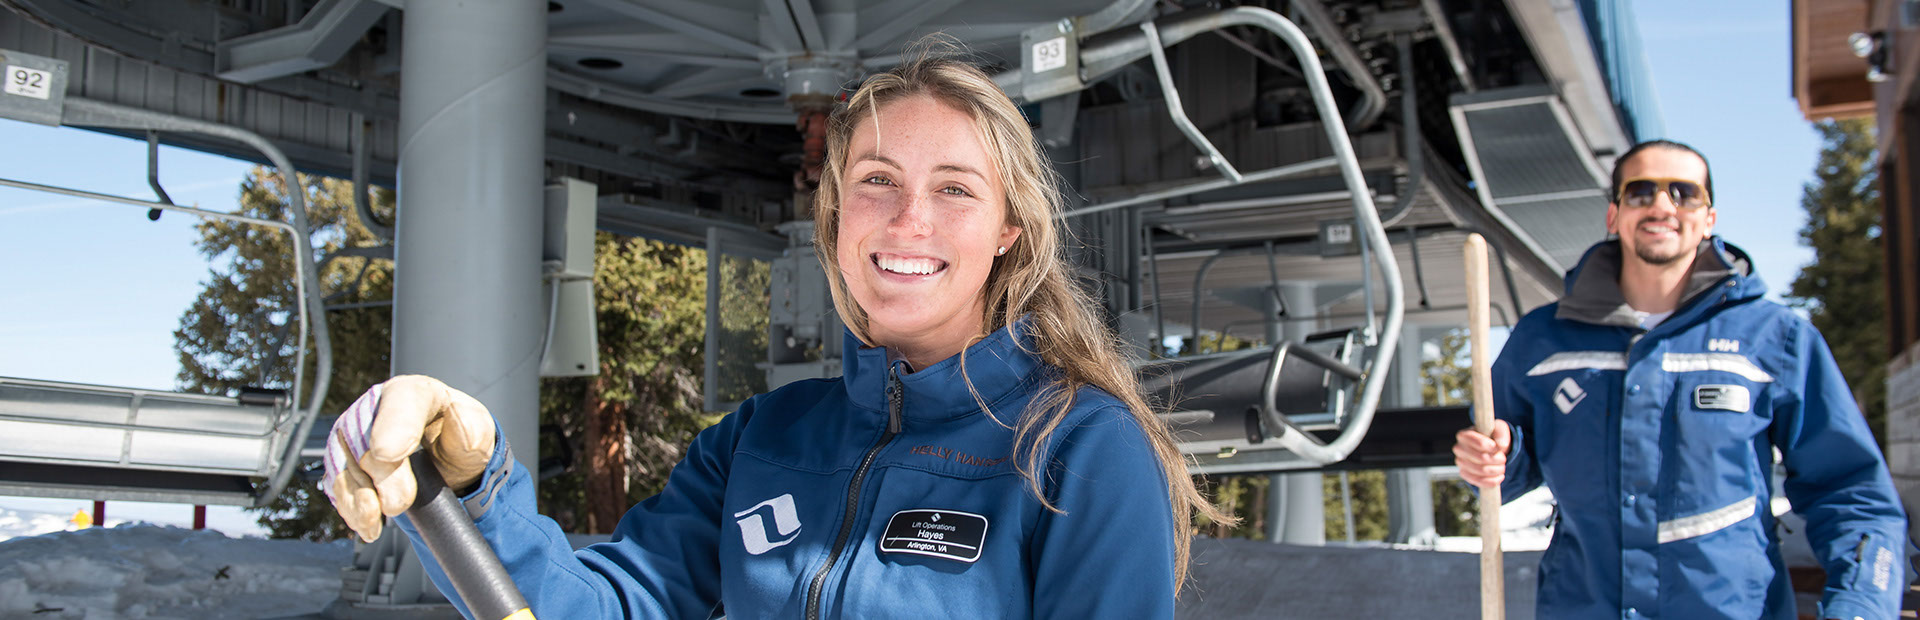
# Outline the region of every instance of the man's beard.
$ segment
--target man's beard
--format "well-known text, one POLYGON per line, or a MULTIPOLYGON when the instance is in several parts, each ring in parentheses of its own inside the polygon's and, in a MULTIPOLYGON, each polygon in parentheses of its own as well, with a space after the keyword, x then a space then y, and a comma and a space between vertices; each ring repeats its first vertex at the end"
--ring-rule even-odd
POLYGON ((1685 248, 1680 248, 1670 253, 1663 254, 1654 248, 1643 245, 1635 247, 1635 254, 1644 262, 1656 266, 1665 266, 1678 261, 1686 255, 1685 248))
MULTIPOLYGON (((1679 242, 1680 232, 1680 224, 1676 221, 1671 226, 1676 237, 1674 242, 1675 246, 1671 252, 1665 253, 1655 246, 1642 243, 1636 243, 1633 249, 1635 255, 1645 263, 1655 266, 1666 266, 1674 263, 1686 257, 1693 248, 1679 242)), ((1636 224, 1630 231, 1637 231, 1639 227, 1647 222, 1656 220, 1650 219, 1636 224)))

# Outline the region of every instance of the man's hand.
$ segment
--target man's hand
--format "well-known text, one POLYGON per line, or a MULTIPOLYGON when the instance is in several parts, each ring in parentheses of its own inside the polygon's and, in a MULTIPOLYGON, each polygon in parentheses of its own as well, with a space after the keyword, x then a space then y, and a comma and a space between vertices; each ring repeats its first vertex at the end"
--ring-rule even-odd
POLYGON ((416 497, 416 481, 407 459, 424 445, 450 488, 459 489, 473 485, 484 471, 495 442, 495 424, 486 408, 472 397, 430 377, 411 375, 395 377, 368 390, 337 419, 328 438, 325 459, 326 474, 320 485, 348 526, 367 543, 379 538, 385 517, 398 515, 410 507, 416 497))
POLYGON ((1495 487, 1504 480, 1505 466, 1511 443, 1511 432, 1507 422, 1495 420, 1491 438, 1471 428, 1463 429, 1456 434, 1456 443, 1453 449, 1460 477, 1471 484, 1483 488, 1495 487))

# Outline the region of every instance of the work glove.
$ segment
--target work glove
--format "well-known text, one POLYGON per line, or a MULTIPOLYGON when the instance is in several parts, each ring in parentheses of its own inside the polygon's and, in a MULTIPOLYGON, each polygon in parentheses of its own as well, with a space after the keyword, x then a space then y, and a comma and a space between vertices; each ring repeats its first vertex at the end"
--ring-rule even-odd
POLYGON ((381 533, 385 517, 397 516, 413 504, 417 489, 415 475, 408 463, 411 454, 424 447, 449 487, 458 490, 472 486, 484 472, 495 443, 496 426, 485 406, 470 396, 430 377, 406 374, 370 388, 338 417, 328 437, 321 486, 346 524, 366 542, 373 542, 381 533))
POLYGON ((1456 434, 1456 443, 1453 450, 1460 477, 1471 484, 1483 488, 1490 488, 1499 485, 1504 479, 1506 462, 1511 446, 1511 430, 1506 422, 1496 420, 1492 428, 1491 436, 1480 433, 1472 428, 1463 429, 1456 434))

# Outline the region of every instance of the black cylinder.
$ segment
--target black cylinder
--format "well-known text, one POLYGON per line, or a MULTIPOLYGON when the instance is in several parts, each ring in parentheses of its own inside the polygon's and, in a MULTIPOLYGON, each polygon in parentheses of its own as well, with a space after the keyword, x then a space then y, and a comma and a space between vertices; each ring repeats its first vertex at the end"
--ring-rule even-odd
POLYGON ((418 482, 418 491, 414 503, 407 512, 428 549, 444 571, 456 592, 474 618, 485 620, 505 619, 521 613, 520 618, 532 618, 524 598, 452 489, 448 488, 428 454, 423 450, 412 455, 411 464, 418 482))

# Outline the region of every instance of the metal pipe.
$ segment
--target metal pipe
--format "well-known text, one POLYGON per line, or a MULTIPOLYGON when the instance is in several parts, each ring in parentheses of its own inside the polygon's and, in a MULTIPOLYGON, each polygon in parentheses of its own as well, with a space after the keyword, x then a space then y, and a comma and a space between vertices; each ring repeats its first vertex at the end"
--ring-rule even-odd
MULTIPOLYGON (((1313 26, 1326 39, 1338 65, 1348 74, 1363 96, 1356 108, 1352 130, 1369 126, 1385 109, 1386 95, 1363 62, 1339 34, 1328 17, 1325 24, 1313 26)), ((1102 40, 1088 40, 1081 48, 1080 58, 1084 82, 1093 83, 1148 55, 1147 40, 1137 37, 1103 37, 1102 40)), ((1261 18, 1251 17, 1249 11, 1262 11, 1284 21, 1286 19, 1269 10, 1249 7, 1236 8, 1194 16, 1176 16, 1157 25, 1158 35, 1163 45, 1172 46, 1200 34, 1238 25, 1254 26, 1273 31, 1261 23, 1261 18)), ((1301 55, 1302 47, 1293 49, 1305 73, 1323 72, 1316 53, 1311 64, 1301 55)), ((1017 83, 1019 71, 1010 71, 1014 78, 1003 83, 999 75, 994 79, 1004 87, 1009 83, 1017 83)), ((1311 53, 1312 47, 1303 48, 1311 53)))
MULTIPOLYGON (((156 131, 148 130, 146 134, 148 149, 148 183, 158 197, 158 202, 170 205, 174 204, 160 183, 158 175, 158 135, 156 131)), ((162 213, 162 209, 155 208, 148 211, 147 218, 151 221, 157 221, 162 213)))
POLYGON ((1155 341, 1149 349, 1155 352, 1154 358, 1164 357, 1164 342, 1166 337, 1161 294, 1160 271, 1157 256, 1152 238, 1152 229, 1147 227, 1141 227, 1142 233, 1145 238, 1144 245, 1151 273, 1151 284, 1153 288, 1153 307, 1155 326, 1154 335, 1155 341))
MULTIPOLYGON (((1450 306, 1436 306, 1414 310, 1408 310, 1406 314, 1422 314, 1448 312, 1460 312, 1466 309, 1466 305, 1454 305, 1450 306)), ((1363 316, 1365 311, 1315 314, 1314 318, 1322 320, 1330 320, 1363 316)), ((1220 331, 1224 333, 1236 327, 1266 323, 1265 319, 1247 319, 1227 323, 1220 331)), ((1507 319, 1510 318, 1505 306, 1494 302, 1491 307, 1495 314, 1499 315, 1503 325, 1512 325, 1507 319)))
POLYGON ((1407 230, 1409 238, 1409 244, 1410 256, 1413 264, 1417 287, 1420 297, 1419 306, 1424 309, 1431 307, 1430 301, 1424 279, 1424 274, 1420 258, 1417 242, 1419 236, 1416 228, 1408 225, 1407 230))
POLYGON ((1158 34, 1157 28, 1152 21, 1142 22, 1140 27, 1146 36, 1150 56, 1163 92, 1165 104, 1173 121, 1183 134, 1207 157, 1214 167, 1220 171, 1225 178, 1236 184, 1242 182, 1242 175, 1194 125, 1184 111, 1176 86, 1172 79, 1158 34))
POLYGON ((1324 158, 1271 168, 1257 172, 1244 174, 1239 182, 1223 178, 1191 184, 1144 194, 1131 198, 1064 211, 1056 217, 1061 219, 1143 204, 1246 183, 1252 183, 1305 174, 1336 167, 1338 163, 1332 158, 1324 158))
POLYGON ((1384 227, 1391 227, 1398 223, 1410 213, 1416 196, 1424 182, 1424 144, 1417 106, 1417 92, 1411 49, 1411 36, 1406 33, 1400 33, 1395 36, 1402 86, 1400 94, 1401 108, 1402 156, 1407 162, 1407 179, 1397 196, 1393 210, 1382 217, 1384 227))
POLYGON ((1421 0, 1422 9, 1427 13, 1433 25, 1435 33, 1447 55, 1449 63, 1457 79, 1467 93, 1476 92, 1477 88, 1467 70, 1467 65, 1447 16, 1441 9, 1438 0, 1421 0))
POLYGON ((353 132, 351 137, 352 167, 351 173, 356 213, 362 225, 379 238, 392 243, 394 237, 393 228, 387 224, 379 221, 372 211, 368 195, 368 170, 370 163, 370 149, 367 136, 368 128, 363 116, 357 112, 352 115, 353 132))
POLYGON ((721 268, 721 237, 719 228, 709 227, 706 232, 706 292, 705 309, 707 318, 705 330, 703 381, 703 398, 706 409, 712 411, 721 409, 718 396, 720 344, 719 340, 720 324, 721 268))
MULTIPOLYGON (((191 207, 123 197, 9 179, 0 178, 0 186, 22 189, 150 208, 155 210, 176 211, 199 216, 264 226, 282 230, 290 234, 298 234, 291 224, 283 222, 191 207)), ((301 265, 295 264, 297 271, 301 265)))
MULTIPOLYGON (((1373 269, 1367 265, 1373 253, 1368 244, 1363 243, 1359 245, 1362 281, 1363 307, 1366 311, 1365 322, 1363 333, 1366 344, 1370 346, 1376 342, 1377 330, 1376 316, 1372 310, 1375 306, 1373 286, 1373 269)), ((1392 260, 1391 246, 1384 253, 1386 259, 1392 260)))
POLYGON ((1077 31, 1080 38, 1085 38, 1117 27, 1130 21, 1151 6, 1153 0, 1126 0, 1109 4, 1097 12, 1078 18, 1079 24, 1077 31))
POLYGON ((1280 288, 1281 282, 1277 265, 1277 260, 1274 243, 1269 240, 1264 243, 1270 275, 1271 288, 1270 292, 1276 303, 1277 311, 1275 317, 1267 317, 1271 320, 1286 316, 1288 312, 1288 307, 1280 288))
POLYGON ((1386 109, 1386 96, 1382 88, 1350 42, 1344 37, 1321 0, 1293 0, 1292 4, 1309 27, 1315 30, 1325 48, 1363 94, 1362 100, 1350 115, 1354 118, 1352 128, 1357 129, 1372 125, 1386 109))
POLYGON ((1198 353, 1200 349, 1201 328, 1200 324, 1201 312, 1201 305, 1203 298, 1203 283, 1212 266, 1221 258, 1227 256, 1230 252, 1222 251, 1209 256, 1201 265, 1197 271, 1194 281, 1192 306, 1190 315, 1192 332, 1191 351, 1182 351, 1186 354, 1198 353))
MULTIPOLYGON (((242 142, 260 151, 278 170, 287 189, 298 266, 297 292, 301 298, 299 354, 303 360, 309 333, 314 343, 317 367, 309 404, 284 452, 281 464, 266 493, 255 497, 256 507, 266 505, 283 490, 297 464, 300 445, 308 433, 325 397, 332 375, 331 343, 319 294, 319 286, 303 189, 298 180, 296 170, 283 152, 258 134, 240 128, 76 97, 67 97, 61 123, 69 125, 139 129, 198 133, 242 142)), ((304 363, 295 369, 293 396, 296 400, 301 390, 304 363)))
POLYGON ((1352 499, 1348 471, 1341 471, 1338 476, 1341 488, 1343 512, 1346 536, 1346 542, 1351 543, 1355 542, 1355 524, 1352 507, 1352 499))

